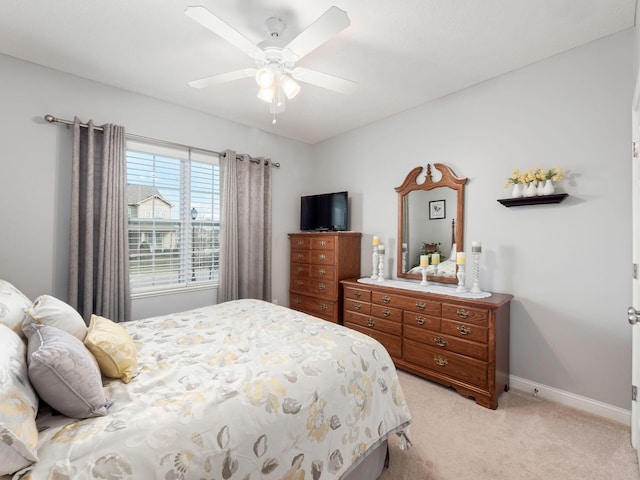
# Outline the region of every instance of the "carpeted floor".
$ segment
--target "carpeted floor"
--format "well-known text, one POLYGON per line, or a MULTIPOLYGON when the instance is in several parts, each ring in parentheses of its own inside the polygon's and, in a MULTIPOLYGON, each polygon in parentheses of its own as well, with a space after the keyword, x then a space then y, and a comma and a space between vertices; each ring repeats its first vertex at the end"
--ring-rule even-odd
POLYGON ((640 479, 640 473, 636 452, 631 446, 629 427, 536 397, 531 394, 513 389, 500 395, 498 409, 494 411, 479 406, 449 389, 404 372, 399 372, 400 379, 413 419, 409 432, 413 447, 403 451, 399 449, 399 440, 394 436, 390 441, 390 466, 379 480, 556 480, 632 480, 640 479))

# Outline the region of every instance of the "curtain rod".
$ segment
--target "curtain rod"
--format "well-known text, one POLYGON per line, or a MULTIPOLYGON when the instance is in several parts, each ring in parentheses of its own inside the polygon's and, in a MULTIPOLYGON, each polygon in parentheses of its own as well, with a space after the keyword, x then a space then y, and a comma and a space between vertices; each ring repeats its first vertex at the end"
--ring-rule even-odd
MULTIPOLYGON (((217 151, 200 148, 169 141, 157 139, 129 133, 125 133, 125 137, 130 139, 144 141, 157 144, 182 148, 186 148, 192 150, 219 155, 223 154, 217 151)), ((52 115, 48 114, 44 116, 44 120, 50 123, 58 123, 70 126, 74 124, 74 122, 69 120, 61 119, 55 117, 52 115)), ((267 163, 270 165, 279 169, 281 163, 272 161, 267 163)), ((259 164, 262 160, 249 156, 250 162, 259 164)), ((95 130, 103 131, 102 126, 95 126, 95 130)), ((237 154, 236 159, 239 160, 243 160, 243 156, 237 154)), ((81 123, 80 126, 86 128, 88 124, 81 123)))

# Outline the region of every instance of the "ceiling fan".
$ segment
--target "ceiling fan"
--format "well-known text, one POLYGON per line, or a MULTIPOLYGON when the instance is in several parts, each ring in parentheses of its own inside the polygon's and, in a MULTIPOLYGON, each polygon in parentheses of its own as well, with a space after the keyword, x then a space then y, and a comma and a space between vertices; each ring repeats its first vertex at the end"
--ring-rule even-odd
POLYGON ((244 52, 255 61, 255 67, 247 68, 196 80, 189 82, 190 87, 203 88, 249 77, 254 77, 259 87, 257 96, 270 105, 270 111, 273 115, 273 123, 276 123, 275 114, 285 111, 285 98, 290 100, 298 94, 301 88, 295 80, 345 94, 351 93, 358 83, 343 78, 301 67, 295 67, 296 62, 350 25, 350 21, 346 12, 334 6, 330 8, 288 44, 278 39, 286 25, 280 18, 270 17, 264 22, 270 37, 257 45, 202 6, 188 6, 185 11, 186 15, 244 52))

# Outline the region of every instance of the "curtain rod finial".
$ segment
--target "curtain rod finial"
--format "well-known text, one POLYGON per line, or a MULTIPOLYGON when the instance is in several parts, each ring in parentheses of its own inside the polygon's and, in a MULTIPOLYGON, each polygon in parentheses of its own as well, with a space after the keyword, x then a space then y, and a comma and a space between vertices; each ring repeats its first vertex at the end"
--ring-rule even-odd
POLYGON ((45 121, 50 122, 48 123, 53 123, 57 120, 53 115, 47 114, 44 117, 45 121))

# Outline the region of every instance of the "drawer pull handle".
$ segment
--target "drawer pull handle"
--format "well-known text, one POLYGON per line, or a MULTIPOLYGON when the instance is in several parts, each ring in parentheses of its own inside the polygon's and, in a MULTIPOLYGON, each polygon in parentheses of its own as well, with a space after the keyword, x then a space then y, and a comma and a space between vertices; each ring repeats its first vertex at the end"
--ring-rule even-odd
POLYGON ((389 317, 391 313, 389 310, 385 309, 384 310, 383 308, 382 313, 384 317, 389 317))
POLYGON ((319 275, 322 276, 324 276, 326 272, 324 269, 320 269, 319 271, 319 275))
POLYGON ((322 290, 324 290, 326 288, 325 284, 321 283, 319 285, 319 289, 322 290))
POLYGON ((435 344, 441 347, 443 347, 447 345, 448 343, 448 341, 438 336, 439 337, 434 337, 434 340, 435 344))
POLYGON ((426 304, 422 302, 416 302, 416 307, 421 310, 424 310, 426 308, 426 304))
POLYGON ((359 299, 362 294, 360 291, 355 291, 354 293, 354 297, 357 299, 359 299))
POLYGON ((439 366, 443 367, 447 365, 448 363, 447 359, 439 355, 434 355, 434 362, 439 366))
POLYGON ((375 320, 373 318, 369 318, 367 324, 368 322, 368 326, 373 328, 375 325, 375 320))
POLYGON ((298 297, 295 297, 294 302, 294 303, 299 304, 303 301, 298 297))
POLYGON ((327 305, 325 304, 321 304, 320 306, 321 310, 326 311, 327 309, 327 305))
POLYGON ((298 267, 297 269, 298 273, 302 273, 304 269, 303 267, 298 267))
POLYGON ((355 302, 354 305, 354 309, 359 310, 363 307, 362 306, 359 302, 355 302))
POLYGON ((384 303, 390 303, 391 299, 391 297, 385 295, 385 296, 382 297, 382 299, 384 303))
POLYGON ((297 243, 298 246, 302 246, 304 245, 304 241, 303 240, 299 240, 297 243))
POLYGON ((471 328, 469 328, 461 325, 457 327, 457 330, 463 335, 468 335, 470 332, 471 334, 471 328))
POLYGON ((301 280, 297 280, 296 283, 298 286, 302 286, 304 283, 305 282, 301 280))
POLYGON ((463 309, 460 309, 456 311, 456 313, 459 317, 464 319, 468 318, 471 314, 472 313, 468 311, 463 309))
POLYGON ((300 253, 298 253, 297 256, 298 259, 302 259, 304 258, 304 254, 300 253))
POLYGON ((320 246, 323 247, 326 245, 326 241, 323 240, 319 242, 320 246))
POLYGON ((321 260, 325 260, 326 258, 325 254, 319 254, 319 259, 321 260))
POLYGON ((419 317, 416 317, 416 320, 419 325, 424 325, 425 323, 425 318, 421 316, 417 316, 419 317))

